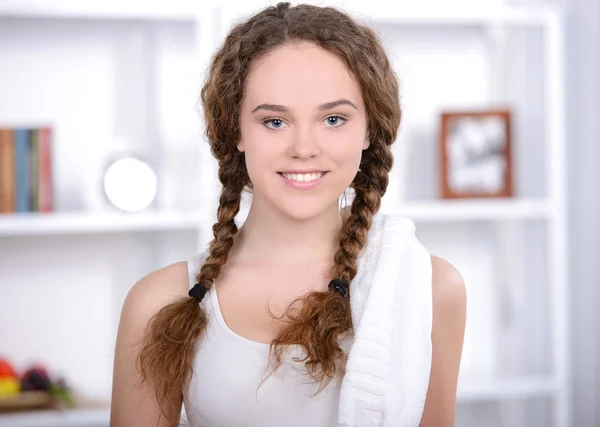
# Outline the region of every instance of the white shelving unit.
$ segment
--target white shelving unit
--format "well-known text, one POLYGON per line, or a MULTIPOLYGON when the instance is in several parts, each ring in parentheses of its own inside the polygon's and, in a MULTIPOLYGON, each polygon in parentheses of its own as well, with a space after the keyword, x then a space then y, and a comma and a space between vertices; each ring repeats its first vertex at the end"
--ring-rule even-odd
POLYGON ((70 0, 58 0, 50 2, 42 0, 30 0, 26 1, 16 0, 3 0, 0 5, 0 16, 17 17, 76 19, 86 18, 116 20, 120 19, 127 20, 188 21, 195 19, 204 6, 200 4, 191 3, 187 1, 175 0, 167 2, 155 1, 142 2, 134 0, 117 1, 113 0, 102 1, 92 0, 81 2, 70 0))
MULTIPOLYGON (((40 213, 8 214, 0 216, 0 236, 47 236, 63 234, 67 235, 148 231, 195 230, 206 223, 202 212, 182 213, 174 211, 170 212, 142 213, 40 213)), ((407 217, 417 222, 444 223, 472 221, 493 221, 535 219, 552 219, 554 213, 550 203, 531 200, 498 200, 494 201, 449 201, 409 203, 390 212, 407 217)))
MULTIPOLYGON (((547 178, 543 197, 527 197, 504 200, 437 201, 407 202, 390 210, 408 217, 418 223, 452 227, 458 223, 483 223, 514 232, 514 224, 526 221, 536 221, 542 223, 547 244, 547 290, 549 297, 549 333, 552 339, 551 375, 542 377, 525 376, 507 380, 489 380, 460 382, 458 399, 460 404, 476 404, 480 402, 501 402, 507 399, 550 397, 554 427, 570 426, 570 409, 567 269, 566 243, 565 160, 564 70, 563 33, 561 11, 555 8, 511 8, 427 10, 403 7, 391 8, 367 7, 366 2, 353 2, 348 9, 351 13, 366 16, 374 25, 420 27, 447 27, 474 26, 493 31, 500 27, 509 31, 512 26, 541 28, 543 34, 546 77, 544 91, 546 97, 544 127, 546 153, 544 166, 547 178)), ((256 8, 249 3, 200 4, 185 1, 161 2, 109 1, 0 1, 0 19, 16 18, 43 19, 83 19, 129 21, 163 21, 194 23, 196 29, 195 40, 198 51, 199 69, 205 64, 230 23, 256 8)), ((51 239, 55 236, 82 236, 106 233, 127 233, 186 230, 197 233, 199 244, 201 234, 206 231, 206 212, 212 212, 215 206, 209 206, 201 211, 183 213, 172 211, 138 214, 60 212, 44 214, 0 215, 0 239, 39 236, 51 239)), ((0 426, 108 426, 108 410, 75 410, 66 414, 29 414, 0 416, 0 426)), ((208 180, 203 187, 208 199, 216 200, 216 188, 210 188, 208 180)), ((504 241, 500 250, 509 251, 511 246, 504 241)))
POLYGON ((551 205, 545 201, 527 200, 490 200, 488 201, 451 201, 417 202, 408 203, 392 210, 391 213, 406 216, 416 222, 447 223, 473 221, 496 221, 538 219, 551 219, 554 213, 551 205))
POLYGON ((61 412, 57 411, 42 411, 31 413, 4 415, 0 415, 0 427, 84 427, 105 427, 109 425, 110 417, 110 413, 109 409, 104 408, 102 409, 83 409, 69 410, 61 412))
POLYGON ((41 213, 9 214, 0 216, 0 236, 48 236, 64 234, 78 235, 104 233, 134 232, 143 231, 193 230, 198 229, 201 222, 201 214, 184 214, 176 212, 159 212, 155 213, 68 213, 41 213))

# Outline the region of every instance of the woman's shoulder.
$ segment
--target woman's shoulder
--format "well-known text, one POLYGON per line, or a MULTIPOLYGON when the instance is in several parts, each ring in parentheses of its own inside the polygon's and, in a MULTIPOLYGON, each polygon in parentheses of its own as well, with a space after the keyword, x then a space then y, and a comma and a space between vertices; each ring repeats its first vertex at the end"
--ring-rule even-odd
POLYGON ((450 293, 461 292, 465 286, 463 278, 457 268, 448 261, 440 257, 431 254, 431 258, 433 277, 433 286, 438 292, 445 293, 450 293))
MULTIPOLYGON (((148 325, 153 316, 164 307, 178 299, 187 295, 187 267, 185 262, 178 262, 152 272, 138 280, 129 291, 126 297, 121 311, 115 349, 113 376, 113 392, 112 397, 111 424, 126 425, 158 425, 160 418, 160 410, 154 396, 154 390, 150 387, 143 387, 139 371, 139 353, 146 334, 148 325)), ((162 426, 167 424, 163 417, 162 426)))
POLYGON ((132 322, 145 324, 151 317, 163 307, 173 302, 178 299, 188 295, 189 288, 187 263, 184 261, 180 261, 161 268, 151 272, 138 280, 132 287, 128 293, 123 306, 122 313, 122 317, 129 318, 132 322))
POLYGON ((457 269, 449 262, 442 258, 431 255, 432 271, 432 290, 433 312, 434 318, 440 319, 436 322, 434 320, 434 329, 438 329, 448 333, 452 332, 452 328, 459 328, 456 332, 460 333, 461 329, 465 329, 463 324, 465 319, 466 313, 466 286, 463 278, 457 269))

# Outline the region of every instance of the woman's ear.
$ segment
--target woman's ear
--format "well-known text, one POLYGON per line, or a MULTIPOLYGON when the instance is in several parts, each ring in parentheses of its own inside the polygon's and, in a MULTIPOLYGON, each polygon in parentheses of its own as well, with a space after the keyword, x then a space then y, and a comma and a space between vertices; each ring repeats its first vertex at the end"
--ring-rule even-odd
POLYGON ((370 136, 368 131, 365 136, 365 138, 363 144, 363 150, 365 150, 369 148, 370 144, 370 136))
POLYGON ((241 152, 244 152, 245 150, 245 146, 243 140, 240 139, 240 140, 237 145, 237 149, 241 152))

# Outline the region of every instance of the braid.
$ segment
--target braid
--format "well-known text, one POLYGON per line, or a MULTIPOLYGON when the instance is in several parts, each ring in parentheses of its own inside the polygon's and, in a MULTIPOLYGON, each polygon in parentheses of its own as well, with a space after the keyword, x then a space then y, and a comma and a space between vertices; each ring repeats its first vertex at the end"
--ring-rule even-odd
POLYGON ((373 217, 379 210, 381 203, 381 199, 385 193, 388 183, 389 172, 393 164, 393 156, 389 147, 383 145, 371 145, 369 149, 364 151, 360 168, 352 184, 355 194, 351 207, 351 212, 344 225, 340 242, 340 246, 334 257, 335 264, 331 273, 332 277, 341 279, 349 283, 356 276, 357 268, 356 261, 367 240, 368 230, 370 229, 373 217))
MULTIPOLYGON (((298 344, 303 346, 306 352, 303 358, 297 360, 304 362, 310 375, 320 386, 319 391, 326 387, 336 374, 345 364, 346 356, 340 346, 340 339, 352 326, 350 300, 332 291, 312 292, 292 302, 285 314, 276 318, 285 322, 285 326, 271 344, 271 352, 273 359, 272 373, 281 365, 285 348, 290 345, 298 344)), ((330 275, 334 278, 341 279, 349 283, 353 280, 357 272, 357 259, 366 243, 373 217, 379 209, 388 183, 388 175, 394 161, 390 148, 385 144, 373 145, 363 153, 361 167, 352 184, 356 194, 351 206, 351 213, 344 223, 341 231, 339 248, 334 257, 334 263, 330 275)))
MULTIPOLYGON (((205 311, 194 297, 187 297, 165 306, 150 320, 137 360, 142 383, 150 381, 155 388, 157 400, 161 409, 161 414, 170 420, 177 420, 179 415, 180 394, 193 373, 188 369, 192 366, 197 340, 206 330, 207 320, 205 311)), ((228 157, 219 167, 219 178, 223 185, 217 217, 219 221, 213 226, 214 238, 210 245, 209 255, 196 279, 208 289, 219 274, 221 267, 226 261, 233 242, 233 237, 237 231, 234 219, 239 210, 242 190, 245 184, 245 162, 242 154, 237 152, 228 157)))
POLYGON ((212 286, 212 282, 218 277, 221 268, 227 261, 230 250, 233 244, 233 239, 238 230, 235 220, 236 215, 239 212, 242 194, 244 187, 249 180, 246 169, 244 155, 237 150, 219 162, 219 179, 223 186, 217 213, 217 221, 212 228, 214 237, 209 247, 209 255, 203 265, 197 277, 197 282, 202 284, 208 289, 212 286))

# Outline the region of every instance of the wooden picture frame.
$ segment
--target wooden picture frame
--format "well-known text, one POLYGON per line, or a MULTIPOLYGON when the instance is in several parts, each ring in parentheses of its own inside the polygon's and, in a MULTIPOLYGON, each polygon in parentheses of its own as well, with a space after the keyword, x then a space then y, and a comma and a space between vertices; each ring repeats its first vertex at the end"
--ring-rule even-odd
POLYGON ((441 156, 441 189, 442 197, 446 199, 467 198, 484 198, 513 197, 511 146, 511 111, 502 109, 494 110, 442 112, 441 117, 440 148, 441 156))

